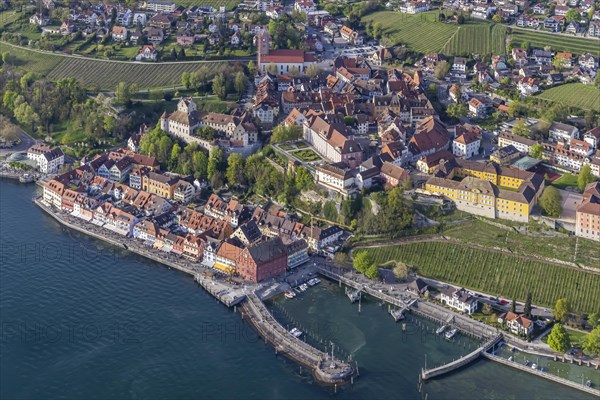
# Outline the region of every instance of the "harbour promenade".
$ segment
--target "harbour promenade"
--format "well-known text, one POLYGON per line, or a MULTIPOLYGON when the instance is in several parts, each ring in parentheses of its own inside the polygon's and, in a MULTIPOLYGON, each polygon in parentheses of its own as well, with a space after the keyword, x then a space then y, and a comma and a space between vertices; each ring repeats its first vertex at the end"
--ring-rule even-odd
POLYGON ((275 347, 276 352, 284 354, 297 363, 310 369, 318 381, 325 384, 340 384, 352 380, 356 371, 352 365, 318 350, 294 336, 289 332, 271 315, 261 299, 254 291, 261 289, 261 285, 249 285, 241 287, 213 277, 211 270, 194 262, 172 256, 144 245, 138 240, 130 238, 111 232, 52 208, 46 204, 41 199, 37 198, 33 202, 62 225, 79 232, 111 244, 191 275, 205 290, 226 306, 231 307, 239 305, 242 311, 242 317, 256 330, 258 334, 275 347))

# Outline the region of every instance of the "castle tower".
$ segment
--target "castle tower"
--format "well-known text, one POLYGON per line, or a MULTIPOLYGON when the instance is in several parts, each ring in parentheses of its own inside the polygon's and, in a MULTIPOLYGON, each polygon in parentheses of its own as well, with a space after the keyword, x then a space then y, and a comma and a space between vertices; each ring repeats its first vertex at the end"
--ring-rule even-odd
POLYGON ((169 133, 168 118, 166 111, 162 114, 162 115, 160 119, 160 124, 161 130, 162 130, 167 133, 169 133))
POLYGON ((262 57, 268 56, 270 47, 271 39, 267 29, 263 27, 260 31, 258 35, 257 46, 258 61, 257 66, 259 70, 262 70, 261 64, 262 62, 262 57))

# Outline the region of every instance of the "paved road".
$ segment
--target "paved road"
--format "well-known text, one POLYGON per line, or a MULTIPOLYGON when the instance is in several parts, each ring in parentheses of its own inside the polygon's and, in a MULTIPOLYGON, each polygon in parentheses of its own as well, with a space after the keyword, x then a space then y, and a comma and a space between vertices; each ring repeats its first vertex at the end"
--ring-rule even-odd
POLYGON ((4 148, 0 149, 0 156, 5 156, 12 153, 21 152, 25 151, 35 143, 35 139, 33 138, 24 131, 22 129, 18 128, 20 130, 19 137, 21 141, 19 144, 10 148, 4 148))

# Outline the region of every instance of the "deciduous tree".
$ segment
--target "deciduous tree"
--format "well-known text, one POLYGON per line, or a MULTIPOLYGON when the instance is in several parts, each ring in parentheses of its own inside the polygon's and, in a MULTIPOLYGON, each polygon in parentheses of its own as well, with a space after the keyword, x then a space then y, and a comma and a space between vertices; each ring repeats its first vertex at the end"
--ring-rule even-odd
POLYGON ((565 298, 559 298, 556 302, 553 310, 553 314, 555 318, 556 321, 561 322, 565 322, 567 318, 570 311, 570 305, 569 301, 565 298))
POLYGON ((596 356, 600 355, 600 327, 596 327, 585 337, 583 345, 583 349, 585 353, 591 356, 596 356))
POLYGON ((590 183, 595 181, 595 179, 591 171, 589 164, 584 164, 581 169, 578 175, 577 181, 578 187, 581 191, 584 191, 587 185, 590 183))
POLYGON ((551 217, 558 217, 562 212, 562 199, 560 193, 556 188, 552 186, 547 186, 539 200, 539 204, 543 212, 547 215, 551 217))
POLYGON ((553 328, 548 337, 548 344, 551 349, 560 353, 564 353, 569 350, 571 346, 570 339, 568 333, 562 324, 557 324, 553 328))
POLYGON ((369 255, 367 251, 360 251, 354 258, 353 265, 356 270, 362 273, 365 273, 372 264, 373 266, 373 261, 369 255))
POLYGON ((538 143, 530 147, 529 155, 530 153, 531 157, 533 157, 538 159, 542 159, 543 155, 543 148, 542 144, 538 143))

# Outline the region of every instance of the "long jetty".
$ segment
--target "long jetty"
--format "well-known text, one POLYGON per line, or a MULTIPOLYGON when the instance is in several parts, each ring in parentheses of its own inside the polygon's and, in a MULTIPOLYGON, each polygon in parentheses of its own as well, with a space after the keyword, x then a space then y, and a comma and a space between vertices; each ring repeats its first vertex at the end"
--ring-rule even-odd
POLYGON ((451 372, 463 367, 472 362, 491 349, 502 340, 502 335, 498 335, 474 351, 458 359, 446 364, 427 370, 423 369, 421 373, 421 378, 425 380, 437 377, 451 372))
POLYGON ((527 366, 495 355, 488 352, 483 352, 482 355, 486 358, 510 367, 512 367, 548 380, 562 384, 570 387, 596 396, 600 398, 600 390, 580 384, 576 382, 545 372, 527 366))
POLYGON ((318 380, 324 383, 331 384, 344 383, 354 378, 355 370, 351 364, 340 360, 311 346, 293 335, 274 318, 260 299, 255 293, 251 292, 247 296, 247 301, 241 304, 242 315, 266 341, 273 345, 277 354, 283 354, 298 363, 310 369, 318 380))

